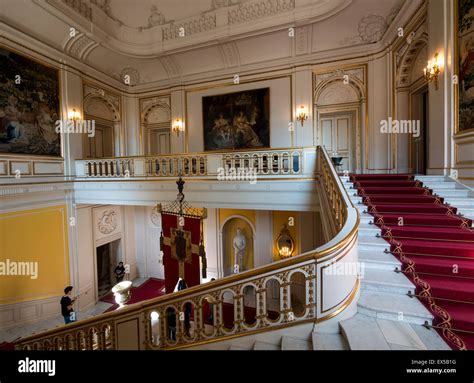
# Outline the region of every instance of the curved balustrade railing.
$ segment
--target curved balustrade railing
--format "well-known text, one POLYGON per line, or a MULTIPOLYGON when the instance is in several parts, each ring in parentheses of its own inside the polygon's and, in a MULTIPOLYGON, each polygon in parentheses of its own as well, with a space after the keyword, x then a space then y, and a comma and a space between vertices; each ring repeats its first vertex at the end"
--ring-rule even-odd
POLYGON ((337 175, 323 147, 317 147, 318 179, 320 186, 328 195, 328 211, 332 211, 332 220, 339 225, 327 243, 310 252, 174 293, 125 307, 119 310, 28 337, 16 343, 16 349, 76 349, 83 350, 132 348, 141 349, 167 349, 184 348, 309 322, 318 323, 335 317, 353 303, 359 288, 359 279, 357 273, 340 274, 340 269, 357 262, 357 237, 359 216, 337 175))
POLYGON ((300 174, 302 170, 302 166, 303 158, 301 150, 286 150, 270 151, 262 151, 246 153, 228 153, 223 156, 224 167, 227 169, 244 170, 254 171, 259 175, 283 175, 300 174))
POLYGON ((76 160, 76 177, 96 178, 165 177, 176 177, 180 174, 189 177, 195 177, 214 176, 223 171, 233 170, 237 172, 242 171, 251 172, 257 175, 300 175, 303 171, 305 160, 313 161, 314 148, 298 148, 294 149, 276 149, 248 151, 195 153, 191 154, 175 154, 155 156, 138 156, 76 160))
POLYGON ((146 159, 147 168, 147 176, 158 177, 176 177, 180 174, 187 177, 194 176, 203 176, 207 175, 207 163, 205 155, 167 155, 165 156, 159 156, 146 159))
POLYGON ((320 196, 323 201, 321 205, 326 212, 333 226, 332 232, 339 231, 347 220, 349 207, 353 207, 350 197, 345 193, 341 196, 340 189, 344 188, 326 151, 322 147, 318 147, 318 170, 321 180, 321 185, 323 186, 326 193, 320 193, 320 196), (329 213, 333 211, 333 215, 329 213))

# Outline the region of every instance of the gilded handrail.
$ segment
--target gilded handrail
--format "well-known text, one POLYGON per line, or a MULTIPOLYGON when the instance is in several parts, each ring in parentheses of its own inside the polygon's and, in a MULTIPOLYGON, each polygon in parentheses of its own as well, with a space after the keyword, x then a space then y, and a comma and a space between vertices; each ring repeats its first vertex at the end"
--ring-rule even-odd
MULTIPOLYGON (((20 349, 24 347, 35 348, 34 344, 47 342, 54 345, 54 339, 62 336, 67 344, 69 334, 78 334, 86 329, 87 333, 98 324, 109 329, 107 334, 109 338, 114 336, 114 323, 120 319, 134 314, 144 316, 148 347, 171 348, 194 345, 209 338, 204 334, 206 326, 202 317, 202 300, 204 296, 213 295, 216 299, 216 315, 223 306, 222 296, 227 291, 234 291, 234 305, 241 310, 235 318, 236 333, 227 333, 223 328, 223 319, 216 316, 218 321, 215 326, 211 340, 218 340, 227 337, 247 334, 269 326, 291 325, 305 321, 321 321, 333 316, 349 304, 353 298, 358 287, 358 279, 351 293, 344 301, 335 306, 336 310, 324 316, 318 316, 315 312, 317 301, 315 289, 317 280, 316 273, 320 262, 331 262, 338 256, 338 261, 353 249, 357 239, 359 216, 341 182, 324 148, 318 146, 317 153, 320 186, 325 190, 334 208, 334 219, 338 222, 339 230, 332 239, 325 244, 309 252, 236 274, 208 283, 192 287, 182 291, 127 306, 122 309, 24 338, 17 342, 16 347, 20 349), (177 334, 181 343, 175 344, 169 342, 154 344, 150 343, 151 331, 148 316, 153 309, 160 311, 160 319, 165 316, 163 311, 167 306, 175 307, 175 312, 182 312, 183 304, 187 301, 193 301, 195 305, 196 338, 189 342, 183 338, 182 327, 177 334), (306 299, 304 316, 294 321, 288 320, 292 309, 289 299, 292 272, 304 275, 304 286, 306 299), (271 279, 278 279, 283 297, 279 301, 283 304, 280 312, 280 324, 269 321, 266 306, 265 284, 271 279), (258 328, 249 327, 243 322, 243 301, 242 290, 250 284, 254 284, 255 288, 256 311, 258 328)), ((97 332, 96 343, 88 338, 77 343, 77 347, 91 347, 106 336, 103 330, 97 332)), ((167 331, 162 321, 160 325, 161 336, 167 331)), ((117 343, 112 339, 109 348, 117 343)), ((104 348, 96 346, 94 350, 104 348)))

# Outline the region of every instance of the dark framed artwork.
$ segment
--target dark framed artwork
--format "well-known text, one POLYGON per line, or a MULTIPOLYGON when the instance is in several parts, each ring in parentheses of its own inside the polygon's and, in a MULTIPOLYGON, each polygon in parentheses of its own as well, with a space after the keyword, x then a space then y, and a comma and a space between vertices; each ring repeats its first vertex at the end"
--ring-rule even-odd
POLYGON ((458 81, 457 90, 455 95, 456 111, 456 133, 461 133, 474 128, 474 0, 458 0, 454 1, 455 11, 455 73, 458 77, 458 81))
POLYGON ((0 49, 0 153, 34 155, 61 156, 60 134, 56 132, 56 122, 60 117, 59 78, 59 71, 11 51, 1 46, 0 49))
POLYGON ((204 148, 206 151, 215 150, 232 150, 258 148, 265 148, 270 146, 270 91, 268 87, 260 89, 204 97, 202 102, 203 108, 204 148))

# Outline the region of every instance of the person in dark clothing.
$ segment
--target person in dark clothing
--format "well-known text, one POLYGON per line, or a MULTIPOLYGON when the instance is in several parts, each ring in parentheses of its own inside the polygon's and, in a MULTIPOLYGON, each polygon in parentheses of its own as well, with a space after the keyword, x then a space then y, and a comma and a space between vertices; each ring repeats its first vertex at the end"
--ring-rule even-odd
POLYGON ((71 286, 67 286, 64 290, 65 295, 62 297, 60 302, 61 306, 61 311, 62 315, 64 318, 65 324, 68 324, 76 321, 76 316, 73 308, 73 304, 76 300, 71 298, 72 294, 73 287, 71 286))
POLYGON ((176 313, 174 309, 170 308, 167 311, 167 322, 169 335, 169 339, 173 341, 177 340, 176 339, 176 313))
POLYGON ((114 271, 116 278, 117 283, 120 283, 123 279, 125 275, 125 268, 123 264, 123 262, 119 262, 118 266, 116 267, 114 271))
MULTIPOLYGON (((190 325, 191 313, 192 307, 190 302, 188 302, 184 304, 184 322, 185 336, 186 336, 190 337, 190 333, 191 323, 190 325)), ((187 285, 184 279, 180 279, 178 283, 178 288, 177 286, 178 291, 180 291, 187 288, 187 285)))
MULTIPOLYGON (((211 303, 211 299, 208 299, 209 307, 209 312, 208 321, 213 324, 214 318, 214 310, 213 312, 214 306, 212 301, 211 303)), ((210 282, 216 281, 215 280, 215 278, 211 278, 210 282)))

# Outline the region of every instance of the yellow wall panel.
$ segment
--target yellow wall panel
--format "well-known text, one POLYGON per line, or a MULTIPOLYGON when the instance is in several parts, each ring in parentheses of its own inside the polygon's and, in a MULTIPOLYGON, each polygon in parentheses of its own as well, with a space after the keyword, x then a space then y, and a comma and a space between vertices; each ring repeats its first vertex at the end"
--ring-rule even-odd
POLYGON ((67 212, 65 205, 0 214, 0 304, 10 304, 61 295, 65 286, 69 284, 67 212), (26 272, 30 275, 10 275, 15 266, 19 266, 21 261, 24 265, 22 273, 26 272), (36 278, 32 275, 36 268, 37 274, 36 278))

